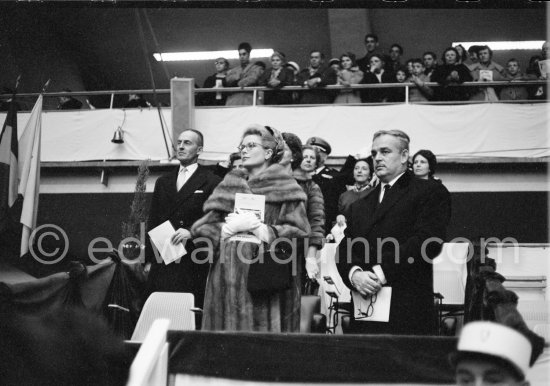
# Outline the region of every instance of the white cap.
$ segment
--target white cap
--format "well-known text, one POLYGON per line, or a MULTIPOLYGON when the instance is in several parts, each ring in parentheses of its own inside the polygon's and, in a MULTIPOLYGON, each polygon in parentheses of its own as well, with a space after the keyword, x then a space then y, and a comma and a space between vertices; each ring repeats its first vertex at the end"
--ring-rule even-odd
POLYGON ((532 347, 530 341, 521 333, 511 328, 498 323, 483 321, 467 323, 462 330, 458 343, 457 353, 458 359, 466 353, 476 353, 483 354, 503 359, 510 363, 524 378, 528 370, 532 347))
POLYGON ((300 67, 296 62, 292 61, 289 61, 288 60, 287 65, 292 67, 296 70, 295 71, 299 72, 300 71, 300 67))

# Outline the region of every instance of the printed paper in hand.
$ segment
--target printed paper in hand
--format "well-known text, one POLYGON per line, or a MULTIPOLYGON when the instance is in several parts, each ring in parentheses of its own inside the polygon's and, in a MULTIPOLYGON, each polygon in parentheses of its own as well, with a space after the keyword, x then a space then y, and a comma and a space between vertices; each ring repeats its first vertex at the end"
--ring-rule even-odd
POLYGON ((481 81, 493 81, 493 72, 490 70, 480 70, 479 73, 479 77, 481 81))
POLYGON ((538 62, 541 75, 546 76, 550 73, 550 59, 545 59, 547 60, 539 60, 539 62, 538 62))
MULTIPOLYGON (((235 202, 234 213, 238 213, 238 214, 250 212, 254 213, 262 223, 264 221, 265 211, 265 196, 252 194, 236 193, 235 198, 235 202)), ((230 238, 231 241, 241 241, 250 242, 258 244, 261 244, 261 240, 249 233, 239 233, 230 238)))
POLYGON ((171 243, 170 238, 174 235, 175 231, 170 221, 166 221, 148 232, 153 245, 160 254, 163 260, 166 265, 179 259, 187 253, 184 247, 183 243, 173 244, 171 243))
POLYGON ((355 291, 352 291, 352 295, 354 310, 354 316, 356 321, 366 321, 389 322, 392 288, 390 287, 382 287, 375 296, 375 301, 371 303, 372 296, 364 297, 359 293, 355 291))

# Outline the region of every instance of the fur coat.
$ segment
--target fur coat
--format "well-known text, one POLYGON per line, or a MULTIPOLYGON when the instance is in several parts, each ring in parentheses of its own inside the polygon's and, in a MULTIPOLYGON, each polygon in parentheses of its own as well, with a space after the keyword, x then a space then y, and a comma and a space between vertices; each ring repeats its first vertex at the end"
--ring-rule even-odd
MULTIPOLYGON (((258 247, 252 243, 221 240, 221 230, 226 215, 234 210, 235 193, 261 194, 266 197, 264 223, 276 229, 279 238, 302 238, 309 235, 310 229, 306 214, 305 206, 306 196, 303 190, 281 165, 273 164, 258 175, 249 177, 241 170, 234 170, 227 175, 204 204, 205 215, 194 224, 191 231, 194 237, 207 237, 212 243, 211 265, 206 287, 202 328, 206 330, 293 332, 299 332, 300 314, 300 303, 299 278, 293 275, 291 289, 267 294, 250 294, 247 289, 249 263, 245 260, 254 258, 258 247)), ((270 241, 275 240, 275 235, 271 229, 270 241)))

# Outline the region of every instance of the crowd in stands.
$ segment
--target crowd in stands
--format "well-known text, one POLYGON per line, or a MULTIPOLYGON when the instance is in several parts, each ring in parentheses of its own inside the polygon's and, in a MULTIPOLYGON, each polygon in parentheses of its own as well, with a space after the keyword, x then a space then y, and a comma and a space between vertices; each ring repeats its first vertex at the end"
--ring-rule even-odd
MULTIPOLYGON (((493 52, 489 46, 473 45, 466 50, 462 45, 445 48, 439 60, 437 54, 431 51, 424 52, 421 58, 403 59, 404 48, 396 43, 391 45, 387 53, 380 50, 377 35, 368 33, 365 37, 366 54, 358 59, 353 52, 345 52, 338 58, 332 58, 327 63, 324 53, 315 49, 309 53, 308 66, 302 69, 295 61, 289 61, 283 52, 275 50, 270 59, 270 67, 261 61, 252 62, 249 57, 253 47, 248 43, 241 43, 238 47, 240 64, 230 69, 228 59, 220 58, 215 60, 216 73, 206 79, 202 88, 211 88, 263 86, 273 90, 263 92, 263 104, 270 105, 301 104, 330 104, 404 102, 406 97, 404 87, 373 88, 333 90, 324 88, 329 85, 351 86, 386 83, 411 83, 409 101, 414 102, 437 101, 483 101, 492 102, 500 100, 529 100, 546 99, 546 88, 542 86, 515 85, 495 87, 454 87, 466 82, 501 81, 521 81, 546 79, 547 75, 538 62, 547 60, 548 42, 544 43, 540 55, 533 56, 524 70, 518 59, 510 58, 504 66, 493 61, 493 52), (281 91, 284 86, 301 86, 305 89, 299 92, 281 91), (428 82, 438 83, 439 87, 427 86, 428 82)), ((203 93, 197 101, 196 105, 251 105, 253 96, 251 92, 225 93, 203 93)))

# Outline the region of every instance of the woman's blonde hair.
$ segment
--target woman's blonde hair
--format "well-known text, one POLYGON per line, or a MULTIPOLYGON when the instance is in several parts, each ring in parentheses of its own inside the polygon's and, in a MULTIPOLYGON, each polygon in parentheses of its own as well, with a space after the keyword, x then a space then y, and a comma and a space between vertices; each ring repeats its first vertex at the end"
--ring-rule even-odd
POLYGON ((269 160, 269 164, 276 163, 280 161, 284 153, 284 139, 279 131, 269 126, 264 126, 257 124, 252 124, 247 127, 244 132, 242 136, 241 140, 248 135, 257 135, 261 137, 262 146, 267 149, 271 149, 273 153, 272 157, 269 160))

